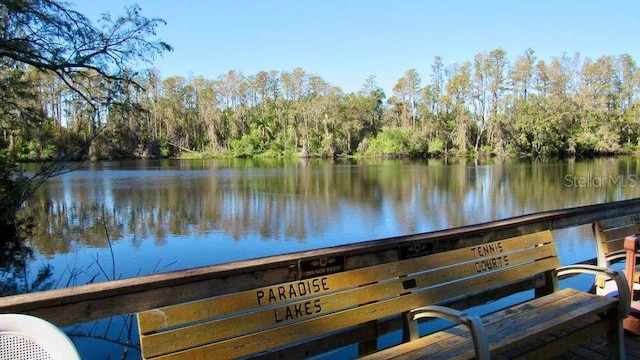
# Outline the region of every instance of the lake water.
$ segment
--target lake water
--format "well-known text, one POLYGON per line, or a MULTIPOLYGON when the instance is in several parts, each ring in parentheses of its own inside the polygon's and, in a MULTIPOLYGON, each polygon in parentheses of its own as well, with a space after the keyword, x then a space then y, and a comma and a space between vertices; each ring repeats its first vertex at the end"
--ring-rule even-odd
MULTIPOLYGON (((36 234, 28 242, 35 252, 29 268, 29 278, 33 280, 45 263, 51 266, 50 286, 60 287, 181 269, 401 235, 444 229, 548 210, 640 197, 640 160, 630 157, 583 160, 519 160, 478 162, 459 160, 448 162, 441 160, 410 161, 392 160, 256 160, 242 159, 99 162, 50 180, 39 189, 28 205, 29 212, 37 219, 36 234)), ((558 236, 563 263, 570 263, 594 257, 589 227, 562 231, 558 236)), ((115 331, 110 326, 104 330, 105 337, 115 331)))

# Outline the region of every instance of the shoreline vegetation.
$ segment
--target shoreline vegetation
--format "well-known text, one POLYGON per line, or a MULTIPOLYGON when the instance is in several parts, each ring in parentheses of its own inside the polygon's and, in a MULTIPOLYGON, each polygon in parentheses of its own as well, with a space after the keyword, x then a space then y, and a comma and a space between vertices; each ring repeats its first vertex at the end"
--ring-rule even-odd
MULTIPOLYGON (((248 76, 233 70, 212 80, 197 76, 186 78, 171 76, 163 79, 154 69, 133 76, 135 82, 120 89, 119 96, 101 104, 89 104, 63 84, 55 75, 27 67, 18 72, 14 69, 2 70, 30 96, 20 98, 40 118, 24 127, 5 127, 4 139, 19 161, 47 161, 73 149, 80 149, 75 158, 93 160, 158 158, 267 157, 281 158, 302 157, 326 158, 343 157, 375 157, 396 158, 522 156, 560 157, 629 154, 638 151, 640 138, 640 77, 635 60, 629 55, 603 56, 595 60, 566 55, 539 60, 531 48, 511 60, 501 48, 479 54, 462 64, 447 64, 439 57, 434 58, 427 81, 414 69, 407 70, 387 96, 371 75, 357 92, 348 93, 299 67, 291 71, 262 71, 248 76)), ((100 88, 95 88, 97 98, 107 98, 100 88)))

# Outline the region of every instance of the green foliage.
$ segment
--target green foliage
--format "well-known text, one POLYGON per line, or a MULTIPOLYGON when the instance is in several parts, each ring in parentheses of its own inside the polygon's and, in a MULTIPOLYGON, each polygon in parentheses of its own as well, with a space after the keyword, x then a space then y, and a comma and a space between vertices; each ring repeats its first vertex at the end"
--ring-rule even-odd
POLYGON ((172 152, 170 147, 168 143, 164 142, 163 141, 160 145, 160 157, 164 158, 168 158, 171 156, 172 152))
POLYGON ((426 139, 423 134, 414 132, 409 128, 384 128, 375 138, 368 142, 367 148, 364 152, 364 156, 396 157, 418 157, 423 156, 427 153, 428 145, 426 139))
POLYGON ((622 147, 619 143, 619 139, 615 132, 610 129, 605 123, 604 125, 599 126, 596 132, 586 131, 579 133, 576 139, 576 152, 581 155, 600 154, 614 154, 622 151, 622 147))
POLYGON ((408 155, 408 142, 404 133, 398 129, 383 129, 383 131, 379 133, 377 137, 371 140, 367 149, 364 155, 369 156, 394 156, 399 157, 408 155))
POLYGON ((495 155, 495 151, 493 147, 489 145, 484 145, 480 150, 480 154, 484 156, 490 156, 495 155))
POLYGON ((432 156, 441 156, 446 154, 446 144, 441 138, 437 137, 432 139, 429 143, 428 148, 428 154, 432 156))
POLYGON ((264 151, 264 142, 261 135, 260 130, 256 129, 250 133, 244 135, 239 139, 235 139, 231 140, 230 145, 231 150, 234 157, 243 158, 249 157, 253 157, 260 154, 264 151))

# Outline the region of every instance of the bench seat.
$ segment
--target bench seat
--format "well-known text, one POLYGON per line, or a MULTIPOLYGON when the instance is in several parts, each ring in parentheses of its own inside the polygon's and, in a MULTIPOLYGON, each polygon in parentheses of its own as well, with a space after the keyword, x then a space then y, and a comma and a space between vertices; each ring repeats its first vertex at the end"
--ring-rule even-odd
MULTIPOLYGON (((583 342, 585 337, 590 337, 591 332, 602 333, 604 328, 610 331, 617 331, 617 321, 597 315, 611 311, 616 311, 617 301, 612 298, 594 295, 568 288, 483 317, 482 322, 486 334, 488 347, 492 357, 506 352, 524 344, 531 344, 542 338, 559 330, 564 330, 560 345, 557 340, 551 346, 544 342, 529 347, 525 353, 516 353, 518 357, 526 358, 527 354, 543 352, 547 357, 563 353, 583 342), (576 331, 571 332, 572 325, 578 323, 582 324, 576 331)), ((474 345, 470 332, 465 325, 459 325, 364 357, 361 359, 472 359, 475 353, 474 345)))

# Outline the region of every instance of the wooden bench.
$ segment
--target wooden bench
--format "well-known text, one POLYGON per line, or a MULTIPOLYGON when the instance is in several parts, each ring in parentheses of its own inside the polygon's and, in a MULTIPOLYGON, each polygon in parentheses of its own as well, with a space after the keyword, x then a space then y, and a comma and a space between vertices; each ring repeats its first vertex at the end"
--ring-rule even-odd
MULTIPOLYGON (((593 230, 596 241, 597 266, 608 267, 619 262, 624 262, 624 271, 629 283, 631 300, 631 316, 624 320, 623 325, 625 330, 640 336, 640 300, 637 296, 640 292, 640 272, 637 264, 640 257, 640 247, 638 243, 636 234, 640 233, 640 215, 630 215, 596 222, 593 225, 593 230)), ((596 293, 604 295, 616 290, 612 282, 598 275, 595 282, 596 293)))
MULTIPOLYGON (((151 359, 196 359, 249 357, 276 358, 302 358, 317 354, 314 339, 323 338, 336 348, 351 344, 352 340, 342 334, 347 328, 364 329, 353 336, 368 340, 359 344, 359 354, 379 354, 383 358, 400 350, 402 345, 378 353, 376 327, 361 327, 362 324, 379 323, 391 317, 406 319, 404 336, 409 350, 429 344, 428 349, 439 349, 446 343, 464 347, 473 356, 474 348, 465 332, 456 327, 446 333, 464 332, 441 340, 439 333, 425 342, 423 338, 418 339, 417 323, 410 318, 433 314, 458 319, 470 326, 477 339, 476 351, 480 357, 517 346, 526 341, 537 340, 560 329, 566 333, 551 345, 539 345, 550 354, 563 352, 592 336, 606 334, 614 357, 624 357, 621 321, 628 314, 628 302, 569 289, 558 291, 557 251, 550 232, 544 231, 435 254, 422 256, 421 248, 415 250, 416 257, 335 273, 329 271, 334 260, 336 269, 340 267, 338 259, 324 259, 325 264, 317 264, 319 269, 327 269, 326 274, 306 272, 315 276, 294 281, 165 307, 139 313, 138 320, 143 358, 151 359), (474 316, 468 316, 443 307, 431 307, 414 314, 409 312, 422 306, 448 303, 459 304, 477 304, 503 296, 503 289, 518 288, 525 284, 535 284, 536 299, 482 319, 483 324, 474 316)), ((564 269, 560 273, 580 271, 602 273, 594 267, 583 266, 564 269)), ((623 274, 608 271, 607 275, 613 277, 620 284, 622 293, 627 289, 623 274)))
MULTIPOLYGON (((640 215, 631 215, 595 222, 593 225, 593 230, 596 243, 597 265, 601 267, 609 267, 613 264, 626 260, 625 238, 640 233, 640 215)), ((608 293, 606 280, 601 277, 597 277, 596 284, 598 293, 608 293)), ((635 283, 640 283, 640 272, 636 272, 634 268, 633 276, 628 280, 631 280, 635 283)), ((640 252, 635 255, 640 258, 640 252)))

